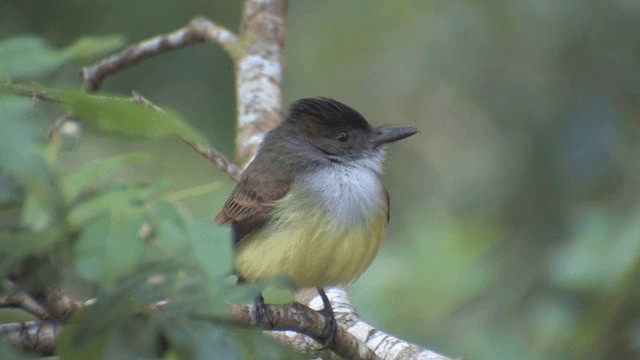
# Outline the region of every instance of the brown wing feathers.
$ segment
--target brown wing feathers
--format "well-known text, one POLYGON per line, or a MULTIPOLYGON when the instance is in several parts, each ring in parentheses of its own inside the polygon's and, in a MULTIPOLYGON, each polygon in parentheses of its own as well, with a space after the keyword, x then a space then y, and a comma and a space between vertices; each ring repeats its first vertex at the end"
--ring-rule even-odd
MULTIPOLYGON (((263 169, 261 165, 265 162, 254 161, 244 172, 238 185, 214 220, 218 223, 232 223, 234 245, 238 243, 248 234, 264 225, 269 218, 269 214, 274 207, 275 201, 285 196, 289 190, 290 176, 272 163, 269 169, 263 169)), ((271 154, 265 153, 261 156, 268 156, 271 154)))

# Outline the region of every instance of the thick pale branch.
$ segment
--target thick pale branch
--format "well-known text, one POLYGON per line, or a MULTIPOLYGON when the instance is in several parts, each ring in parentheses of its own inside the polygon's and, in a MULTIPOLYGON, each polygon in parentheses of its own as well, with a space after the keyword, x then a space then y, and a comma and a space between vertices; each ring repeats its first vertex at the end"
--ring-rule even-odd
MULTIPOLYGON (((271 314, 271 321, 265 320, 261 323, 255 324, 255 320, 252 315, 252 306, 240 305, 232 305, 231 310, 236 323, 248 326, 251 325, 257 325, 266 330, 293 329, 310 337, 319 342, 323 341, 323 334, 326 326, 327 326, 325 317, 318 312, 306 306, 299 303, 290 303, 290 304, 274 306, 267 306, 271 314)), ((345 359, 360 359, 369 360, 380 359, 375 353, 352 335, 346 331, 342 327, 338 327, 334 344, 329 347, 331 351, 345 359)), ((295 345, 288 340, 296 338, 287 336, 285 342, 290 345, 295 345)), ((304 347, 299 350, 310 350, 304 347)), ((282 337, 278 338, 282 341, 282 337)))
POLYGON ((239 164, 244 168, 253 158, 266 133, 283 120, 281 87, 284 68, 284 59, 283 54, 285 34, 285 23, 287 7, 287 0, 246 0, 244 8, 242 23, 240 32, 243 45, 242 57, 236 60, 235 74, 236 78, 237 114, 236 157, 239 164))
POLYGON ((170 50, 178 49, 193 43, 210 41, 221 45, 233 58, 237 52, 233 50, 238 42, 237 36, 233 32, 202 17, 196 17, 186 26, 168 34, 157 36, 129 46, 124 50, 89 66, 83 67, 81 72, 84 79, 85 88, 90 91, 95 91, 101 84, 105 78, 119 71, 134 65, 148 58, 170 50))
MULTIPOLYGON (((450 358, 439 354, 430 350, 408 342, 380 330, 363 321, 359 316, 351 300, 346 292, 340 288, 329 288, 326 292, 331 302, 339 324, 344 327, 351 334, 360 341, 366 344, 368 348, 373 349, 380 358, 389 360, 395 359, 438 360, 453 360, 450 358)), ((316 296, 314 290, 302 291, 298 296, 299 300, 309 304, 312 309, 321 309, 323 305, 319 296, 316 296)))

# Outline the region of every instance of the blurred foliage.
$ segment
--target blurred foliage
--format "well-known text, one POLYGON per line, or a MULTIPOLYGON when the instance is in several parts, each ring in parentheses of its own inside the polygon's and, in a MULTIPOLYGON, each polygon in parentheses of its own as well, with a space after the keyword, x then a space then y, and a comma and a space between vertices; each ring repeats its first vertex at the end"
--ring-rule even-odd
POLYGON ((115 50, 123 45, 124 39, 119 36, 87 37, 81 38, 72 45, 62 50, 52 49, 43 39, 32 36, 21 36, 9 38, 0 42, 0 57, 3 61, 0 65, 0 79, 7 79, 11 77, 39 76, 46 74, 72 60, 77 62, 86 61, 95 57, 100 54, 115 50))
MULTIPOLYGON (((640 67, 640 2, 627 0, 502 0, 478 2, 465 0, 343 1, 291 1, 287 29, 285 94, 288 100, 319 95, 337 98, 359 109, 374 124, 394 123, 417 126, 423 132, 390 150, 385 179, 392 201, 390 230, 385 246, 371 268, 350 288, 361 315, 384 330, 448 354, 477 359, 640 359, 640 67)), ((47 141, 45 136, 52 120, 64 114, 58 107, 3 94, 0 115, 0 227, 12 227, 11 246, 2 245, 0 271, 6 274, 5 259, 20 263, 31 254, 48 254, 40 281, 59 281, 74 294, 90 297, 101 291, 115 296, 104 308, 129 320, 129 328, 149 334, 161 332, 167 318, 180 317, 180 311, 157 315, 132 312, 135 306, 115 300, 118 293, 147 302, 129 286, 144 288, 144 272, 135 267, 180 257, 184 264, 166 268, 166 297, 186 285, 176 280, 182 271, 194 280, 229 267, 227 230, 209 224, 234 184, 178 141, 124 136, 95 127, 99 120, 74 119, 76 132, 60 132, 47 141), (105 259, 118 251, 116 237, 132 237, 140 215, 163 225, 149 238, 139 237, 118 245, 131 249, 122 259, 105 259), (87 206, 91 218, 68 217, 78 206, 87 206), (136 151, 151 154, 145 163, 125 154, 136 151)), ((27 2, 0 0, 0 44, 27 41, 20 49, 40 54, 48 62, 1 51, 0 69, 15 82, 29 83, 33 78, 64 92, 63 83, 79 87, 78 66, 90 54, 98 56, 119 43, 117 33, 135 41, 175 29, 201 13, 230 28, 237 28, 241 2, 217 0, 181 2, 69 1, 61 3, 38 0, 27 2), (86 36, 106 39, 81 55, 72 49, 86 36), (32 63, 32 72, 19 65, 32 63)), ((232 64, 216 46, 199 45, 150 59, 105 81, 110 101, 120 103, 134 88, 170 112, 171 119, 183 119, 225 153, 232 153, 234 122, 232 64)), ((97 346, 110 352, 144 339, 121 338, 114 333, 97 346)), ((197 322, 184 326, 200 336, 219 336, 219 326, 197 322)), ((189 310, 227 296, 214 290, 198 290, 210 295, 189 310)), ((90 341, 72 338, 78 330, 70 330, 66 340, 83 343, 82 351, 94 346, 90 341)), ((126 124, 123 110, 108 117, 126 124)), ((134 343, 139 355, 153 350, 134 343)), ((187 339, 173 338, 184 347, 187 339)))
MULTIPOLYGON (((0 190, 0 278, 11 278, 26 288, 68 287, 70 293, 94 297, 96 303, 77 312, 63 331, 57 344, 60 357, 66 359, 103 358, 107 359, 171 357, 193 359, 215 358, 236 359, 252 358, 259 352, 272 359, 290 358, 294 354, 257 330, 242 329, 229 320, 227 304, 233 301, 251 302, 261 286, 235 286, 227 278, 231 270, 231 246, 226 234, 209 222, 195 217, 166 190, 165 180, 142 180, 127 183, 112 177, 121 166, 139 164, 151 160, 151 156, 138 152, 99 158, 71 169, 64 168, 59 161, 63 153, 76 151, 74 141, 68 142, 63 138, 78 136, 79 121, 103 132, 127 136, 149 137, 158 141, 171 135, 201 142, 205 139, 174 112, 150 108, 119 96, 93 95, 60 87, 27 86, 6 84, 0 92, 0 127, 3 131, 0 152, 0 175, 3 185, 0 190), (44 110, 50 107, 51 112, 64 111, 62 118, 48 116, 44 110), (47 104, 40 99, 59 105, 47 104)), ((41 47, 31 47, 35 40, 30 37, 16 37, 3 42, 5 48, 0 48, 0 65, 13 62, 13 49, 23 49, 28 56, 43 56, 41 47)), ((9 78, 20 78, 24 72, 24 68, 8 66, 4 74, 9 78)), ((84 52, 99 53, 105 44, 83 42, 84 52)), ((44 66, 34 69, 40 76, 62 64, 51 60, 48 68, 44 66)), ((4 355, 15 358, 15 352, 2 343, 4 355)))

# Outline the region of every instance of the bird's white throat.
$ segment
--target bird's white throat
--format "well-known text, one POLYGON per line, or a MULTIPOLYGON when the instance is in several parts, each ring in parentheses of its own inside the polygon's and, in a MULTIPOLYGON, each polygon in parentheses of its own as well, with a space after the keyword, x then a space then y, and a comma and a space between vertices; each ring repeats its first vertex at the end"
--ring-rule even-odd
POLYGON ((377 213, 382 208, 387 206, 386 197, 383 185, 380 179, 382 168, 383 153, 380 151, 370 156, 348 161, 349 162, 332 163, 326 167, 304 175, 300 179, 304 189, 323 204, 330 216, 341 222, 347 223, 362 222, 367 220, 369 216, 377 213))

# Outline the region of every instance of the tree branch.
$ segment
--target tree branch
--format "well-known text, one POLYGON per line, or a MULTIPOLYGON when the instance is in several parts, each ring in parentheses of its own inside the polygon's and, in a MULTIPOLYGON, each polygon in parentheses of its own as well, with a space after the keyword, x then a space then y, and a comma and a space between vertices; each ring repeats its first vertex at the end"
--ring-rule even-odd
POLYGON ((238 52, 234 50, 238 41, 237 37, 233 32, 202 17, 196 17, 186 26, 171 33, 159 36, 131 45, 119 53, 104 59, 94 64, 82 68, 81 73, 84 79, 84 87, 89 91, 97 90, 105 78, 119 71, 139 63, 143 60, 167 51, 177 49, 195 43, 209 41, 219 44, 234 58, 238 52))
POLYGON ((266 133, 282 121, 283 116, 281 86, 283 77, 284 63, 283 51, 284 47, 285 23, 287 8, 287 0, 246 0, 245 2, 240 33, 243 39, 243 56, 236 60, 235 74, 236 82, 237 112, 236 159, 244 169, 253 158, 266 133))
MULTIPOLYGON (((326 320, 324 316, 318 312, 297 302, 281 305, 268 305, 267 308, 271 315, 270 319, 263 319, 261 323, 256 323, 253 315, 253 305, 231 305, 231 311, 234 321, 239 324, 245 326, 261 326, 264 330, 275 331, 283 331, 280 329, 293 329, 298 332, 306 335, 321 343, 326 324, 326 320)), ((335 342, 328 349, 345 359, 354 359, 375 360, 380 359, 375 353, 352 335, 340 327, 338 327, 335 342)), ((293 347, 303 351, 309 351, 305 344, 301 347, 293 342, 297 339, 285 335, 284 337, 278 337, 278 339, 293 347)))
POLYGON ((60 329, 59 325, 52 321, 31 321, 27 322, 4 324, 0 324, 0 336, 9 336, 9 341, 24 351, 38 354, 42 356, 53 356, 55 352, 55 348, 56 338, 60 329))
POLYGON ((49 313, 41 306, 32 299, 26 296, 14 294, 15 295, 11 295, 0 297, 0 308, 15 308, 20 309, 26 312, 31 314, 40 319, 50 319, 49 313))
POLYGON ((188 145, 195 151, 204 157, 216 166, 223 171, 232 179, 237 182, 239 181, 242 171, 236 164, 231 161, 223 154, 217 150, 213 148, 203 148, 199 145, 194 142, 183 137, 181 137, 181 140, 188 145))
MULTIPOLYGON (((327 289, 326 293, 332 304, 338 323, 342 326, 357 339, 365 344, 369 349, 374 349, 375 353, 383 359, 404 359, 427 360, 452 360, 447 357, 425 348, 398 338, 387 333, 383 332, 367 323, 360 318, 350 298, 345 290, 340 288, 335 287, 327 289)), ((302 292, 298 295, 298 299, 304 303, 309 303, 310 308, 318 310, 323 307, 322 301, 314 290, 310 289, 302 292)))
POLYGON ((79 309, 83 306, 83 303, 75 300, 69 297, 60 289, 59 289, 49 287, 41 289, 37 289, 28 291, 29 295, 37 302, 43 305, 49 315, 49 318, 53 319, 62 323, 66 323, 71 316, 79 309))
MULTIPOLYGON (((242 170, 237 165, 231 161, 223 154, 219 151, 213 148, 204 148, 193 141, 180 136, 181 140, 188 145, 195 151, 204 157, 227 174, 231 179, 237 182, 239 181, 242 170)), ((135 91, 132 91, 132 101, 153 109, 159 112, 163 112, 163 110, 141 94, 135 91)))

